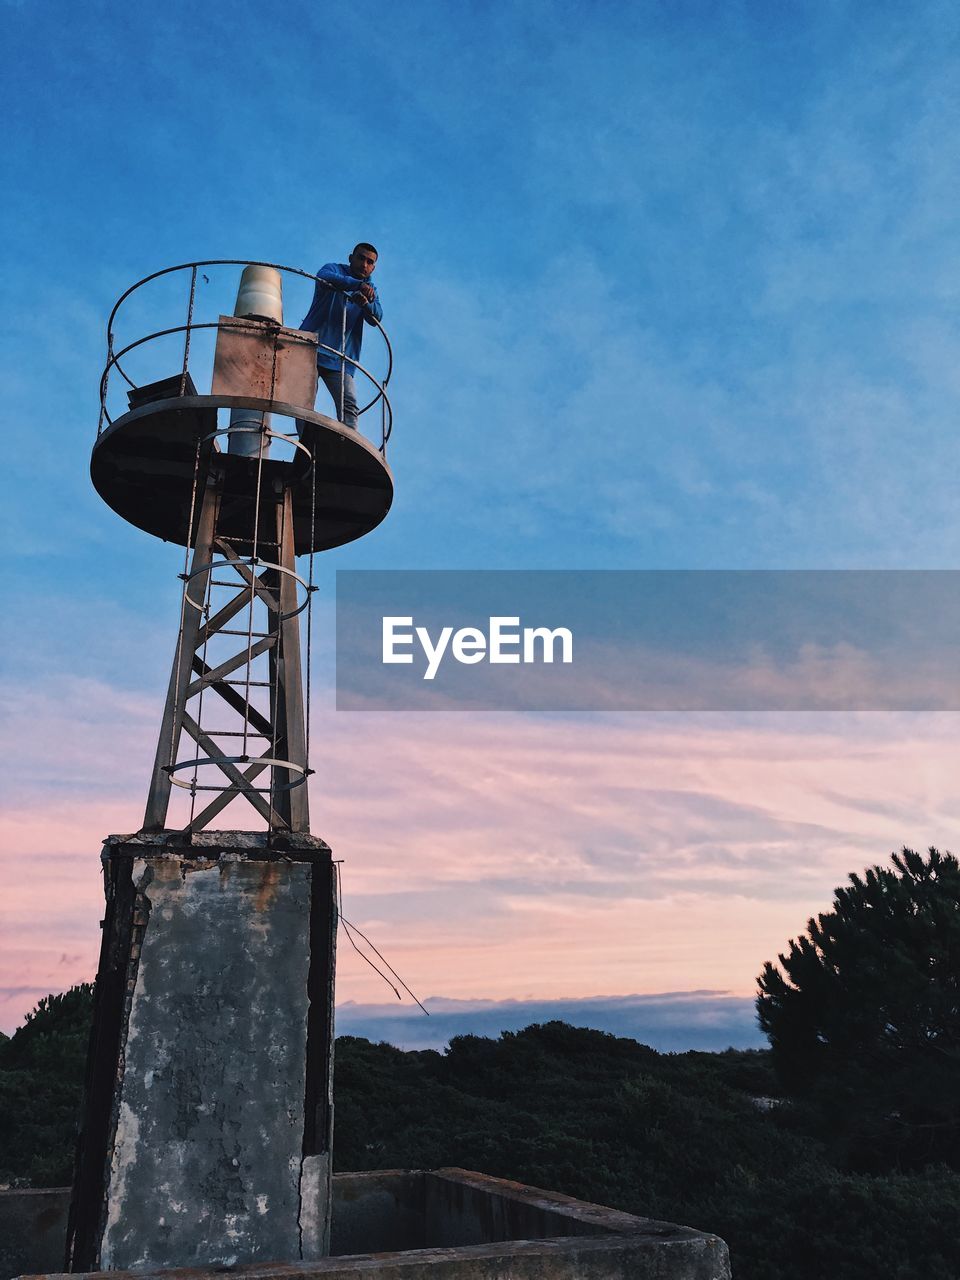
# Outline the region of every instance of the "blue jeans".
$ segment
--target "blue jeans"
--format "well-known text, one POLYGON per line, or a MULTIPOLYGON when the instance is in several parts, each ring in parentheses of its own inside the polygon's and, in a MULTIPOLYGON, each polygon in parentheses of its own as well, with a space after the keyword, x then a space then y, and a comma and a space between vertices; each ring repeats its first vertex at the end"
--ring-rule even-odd
POLYGON ((340 368, 334 370, 318 365, 318 375, 327 388, 333 398, 338 419, 347 427, 354 430, 358 429, 358 410, 354 377, 340 368))

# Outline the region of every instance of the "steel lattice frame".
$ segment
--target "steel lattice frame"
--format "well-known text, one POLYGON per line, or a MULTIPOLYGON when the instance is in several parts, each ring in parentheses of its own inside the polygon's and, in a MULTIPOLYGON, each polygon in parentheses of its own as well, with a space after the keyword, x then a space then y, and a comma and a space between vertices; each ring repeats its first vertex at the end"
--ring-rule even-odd
POLYGON ((184 577, 180 632, 167 696, 142 830, 165 830, 172 787, 180 785, 191 792, 191 815, 185 831, 201 830, 237 796, 245 798, 272 830, 309 831, 308 751, 299 623, 299 614, 310 605, 311 587, 295 571, 292 489, 284 486, 269 504, 276 516, 269 529, 260 529, 262 464, 256 467, 251 535, 241 538, 225 534, 221 527, 224 498, 223 475, 214 460, 198 495, 200 508, 195 547, 184 577), (230 731, 203 727, 205 694, 215 695, 215 708, 239 716, 239 727, 230 731), (241 638, 240 650, 212 667, 207 661, 207 649, 215 636, 241 638), (211 599, 213 586, 235 588, 231 597, 213 613, 211 599), (251 701, 251 687, 265 685, 269 693, 267 714, 251 701), (269 680, 252 679, 253 662, 265 654, 269 661, 269 680), (192 758, 177 760, 184 731, 194 741, 198 753, 192 758), (237 754, 226 753, 217 740, 227 736, 242 740, 237 754), (254 631, 254 605, 259 603, 267 617, 266 627, 254 631), (216 796, 197 813, 197 795, 214 791, 216 796), (228 626, 245 609, 249 620, 246 629, 228 626), (265 751, 255 756, 249 749, 252 740, 266 743, 265 751), (218 781, 204 781, 209 765, 224 776, 218 781), (269 786, 258 784, 264 769, 270 769, 269 786), (193 698, 199 700, 196 716, 187 707, 193 698), (304 602, 298 602, 298 585, 307 593, 304 602), (217 573, 236 573, 235 583, 217 573), (272 548, 269 557, 260 555, 266 545, 272 548), (184 771, 191 775, 188 780, 176 776, 184 771))
POLYGON ((340 347, 319 345, 373 385, 373 397, 361 412, 379 407, 380 446, 317 410, 297 381, 283 383, 293 343, 318 345, 319 337, 254 317, 229 317, 229 333, 243 332, 273 348, 267 383, 216 384, 209 394, 198 394, 189 368, 193 336, 226 333, 223 314, 209 320, 196 315, 209 268, 258 265, 308 280, 318 289, 334 287, 310 272, 270 263, 213 258, 161 269, 126 289, 112 309, 107 332, 107 361, 101 380, 98 431, 90 472, 98 492, 124 519, 153 535, 186 546, 180 625, 142 830, 154 832, 202 830, 231 802, 242 797, 272 831, 309 832, 308 807, 311 607, 315 553, 350 542, 375 528, 389 510, 394 487, 385 454, 393 419, 387 388, 392 368, 391 344, 379 321, 374 322, 386 349, 387 369, 382 381, 346 353, 346 307, 341 320, 340 347), (180 273, 188 279, 185 323, 171 324, 119 346, 114 326, 126 300, 145 286, 169 282, 180 273), (175 340, 183 335, 181 368, 171 376, 136 381, 123 365, 156 342, 175 340), (127 386, 128 411, 115 418, 107 408, 108 389, 113 369, 127 386), (230 451, 228 442, 237 431, 257 431, 259 449, 230 451), (169 806, 174 787, 189 793, 189 820, 169 806), (288 435, 270 429, 270 415, 296 421, 296 432, 288 435), (296 574, 296 555, 309 555, 309 577, 296 574), (286 442, 278 457, 269 458, 271 441, 286 442), (257 424, 242 426, 233 414, 241 410, 257 424), (218 428, 220 413, 231 412, 230 428, 218 428), (281 385, 298 387, 295 395, 278 394, 281 385), (301 614, 305 622, 305 654, 301 653, 301 614))

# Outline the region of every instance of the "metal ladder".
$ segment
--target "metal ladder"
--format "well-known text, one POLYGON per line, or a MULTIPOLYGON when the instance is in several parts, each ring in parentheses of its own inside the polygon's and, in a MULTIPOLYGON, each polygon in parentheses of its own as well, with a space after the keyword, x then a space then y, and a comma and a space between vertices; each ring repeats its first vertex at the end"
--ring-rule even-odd
POLYGON ((234 799, 243 796, 273 831, 309 831, 307 744, 299 615, 310 608, 313 586, 296 573, 292 486, 282 480, 289 464, 264 462, 268 432, 265 427, 259 459, 236 458, 215 451, 205 478, 200 476, 199 460, 193 498, 199 505, 195 542, 184 569, 180 628, 142 830, 164 831, 173 786, 187 789, 191 798, 187 833, 203 829, 234 799), (196 750, 180 759, 184 732, 196 750), (216 793, 198 812, 200 793, 216 793), (265 769, 271 770, 268 786, 259 781, 265 769))

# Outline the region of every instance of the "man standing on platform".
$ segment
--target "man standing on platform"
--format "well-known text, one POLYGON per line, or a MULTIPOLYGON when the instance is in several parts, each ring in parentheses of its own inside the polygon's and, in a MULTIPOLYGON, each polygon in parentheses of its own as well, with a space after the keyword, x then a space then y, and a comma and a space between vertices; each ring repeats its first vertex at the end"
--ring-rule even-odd
POLYGON ((318 333, 319 345, 317 355, 318 374, 332 396, 337 409, 337 417, 346 427, 357 430, 358 421, 354 361, 359 363, 364 322, 373 324, 382 320, 382 310, 375 287, 370 282, 378 257, 377 251, 370 243, 358 243, 346 263, 329 263, 320 268, 312 305, 299 328, 318 333))

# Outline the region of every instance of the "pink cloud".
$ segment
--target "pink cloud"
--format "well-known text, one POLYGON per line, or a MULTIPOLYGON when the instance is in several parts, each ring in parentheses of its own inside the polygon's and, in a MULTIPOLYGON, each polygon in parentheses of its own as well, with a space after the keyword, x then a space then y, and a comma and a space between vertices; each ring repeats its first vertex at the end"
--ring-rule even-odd
MULTIPOLYGON (((325 704, 314 722, 311 824, 343 860, 346 915, 367 932, 418 994, 491 999, 573 997, 712 988, 747 996, 761 965, 803 929, 809 915, 828 906, 833 886, 903 843, 960 848, 960 815, 954 783, 960 761, 956 716, 555 717, 331 712, 325 704)), ((16 701, 17 787, 0 810, 0 1026, 9 1031, 40 995, 94 975, 102 904, 98 856, 103 836, 139 825, 160 705, 80 681, 45 700, 16 701), (75 718, 85 705, 91 709, 78 737, 75 718)), ((341 939, 338 985, 341 1000, 382 1001, 386 988, 341 939)))

